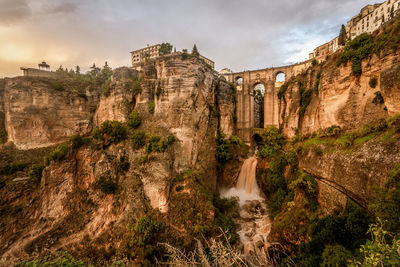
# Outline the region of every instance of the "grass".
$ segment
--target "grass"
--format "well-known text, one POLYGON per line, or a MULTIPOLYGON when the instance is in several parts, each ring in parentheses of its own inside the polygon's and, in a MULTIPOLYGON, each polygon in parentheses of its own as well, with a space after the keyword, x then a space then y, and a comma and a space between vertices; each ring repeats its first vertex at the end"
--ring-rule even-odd
POLYGON ((358 138, 354 140, 354 144, 359 144, 364 143, 371 140, 375 138, 379 133, 375 132, 376 133, 371 133, 365 136, 361 137, 358 138))

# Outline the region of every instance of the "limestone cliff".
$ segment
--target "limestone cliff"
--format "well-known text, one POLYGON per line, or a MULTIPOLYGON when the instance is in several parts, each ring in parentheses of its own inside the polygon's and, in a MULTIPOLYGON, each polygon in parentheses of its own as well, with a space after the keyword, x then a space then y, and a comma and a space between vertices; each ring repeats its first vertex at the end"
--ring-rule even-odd
POLYGON ((44 146, 65 140, 74 133, 88 134, 93 126, 99 126, 106 120, 125 122, 133 109, 139 113, 142 123, 137 130, 128 130, 126 139, 113 143, 92 139, 89 144, 73 148, 67 143, 68 151, 62 161, 53 162, 44 169, 40 187, 36 187, 31 180, 24 179, 17 183, 8 178, 0 189, 3 199, 1 203, 2 222, 5 226, 0 232, 0 255, 4 264, 32 256, 36 253, 43 255, 62 249, 80 257, 91 259, 98 264, 104 264, 107 253, 123 252, 129 244, 124 237, 127 233, 127 227, 144 215, 153 215, 165 221, 170 242, 193 242, 191 236, 197 227, 212 224, 214 212, 206 190, 216 190, 217 174, 217 162, 215 157, 217 128, 222 128, 228 136, 234 133, 233 115, 235 108, 233 89, 212 70, 196 58, 185 58, 170 56, 147 62, 140 72, 127 68, 115 69, 105 93, 97 100, 95 95, 86 92, 87 100, 69 93, 54 90, 45 83, 32 79, 17 78, 6 81, 4 102, 9 140, 19 148, 44 146), (132 145, 131 136, 142 131, 147 144, 145 148, 132 145), (103 180, 112 184, 113 194, 103 192, 98 188, 103 180), (76 121, 85 121, 83 130, 76 128, 76 121), (9 192, 12 187, 23 197, 17 198, 9 192), (15 213, 9 212, 9 207, 23 207, 15 213))

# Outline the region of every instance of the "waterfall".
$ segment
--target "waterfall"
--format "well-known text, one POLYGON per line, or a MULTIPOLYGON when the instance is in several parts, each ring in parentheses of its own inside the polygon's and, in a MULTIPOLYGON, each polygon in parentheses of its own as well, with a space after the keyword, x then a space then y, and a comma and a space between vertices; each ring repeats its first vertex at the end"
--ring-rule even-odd
POLYGON ((246 160, 243 165, 240 172, 238 182, 237 180, 236 189, 239 190, 243 190, 248 194, 252 194, 253 192, 258 194, 259 193, 258 188, 256 181, 256 174, 257 158, 253 157, 246 160))
POLYGON ((232 188, 228 190, 221 192, 222 197, 227 198, 234 197, 238 197, 240 205, 244 205, 248 201, 257 200, 261 200, 260 192, 256 180, 256 171, 257 161, 256 157, 252 157, 245 160, 242 166, 237 183, 235 188, 232 188))
POLYGON ((242 252, 246 255, 256 254, 266 258, 265 251, 269 248, 268 235, 270 231, 270 221, 267 213, 265 200, 261 195, 256 180, 257 157, 250 157, 243 164, 235 187, 221 192, 221 196, 224 198, 237 197, 240 205, 239 209, 240 217, 234 220, 238 227, 238 232, 243 248, 242 252))

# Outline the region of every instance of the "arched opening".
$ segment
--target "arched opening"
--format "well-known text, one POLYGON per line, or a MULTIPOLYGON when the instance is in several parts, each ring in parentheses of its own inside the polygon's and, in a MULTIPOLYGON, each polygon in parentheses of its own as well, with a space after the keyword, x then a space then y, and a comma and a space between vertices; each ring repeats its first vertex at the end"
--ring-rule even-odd
POLYGON ((286 76, 284 72, 278 72, 275 77, 275 81, 278 83, 281 83, 286 81, 286 76))
POLYGON ((235 78, 235 81, 237 85, 242 85, 243 83, 243 78, 239 76, 235 78))
POLYGON ((253 90, 254 96, 254 128, 264 128, 264 102, 265 86, 260 83, 255 85, 253 90))

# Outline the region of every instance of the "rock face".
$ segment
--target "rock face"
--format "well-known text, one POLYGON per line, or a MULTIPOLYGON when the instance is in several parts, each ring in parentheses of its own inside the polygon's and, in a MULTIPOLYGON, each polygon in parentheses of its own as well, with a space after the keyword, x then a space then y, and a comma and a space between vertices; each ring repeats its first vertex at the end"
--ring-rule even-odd
POLYGON ((78 133, 83 134, 89 133, 92 129, 91 119, 98 103, 98 92, 87 90, 82 95, 66 90, 57 90, 51 85, 52 79, 40 79, 20 77, 5 80, 4 89, 0 101, 4 114, 4 125, 8 135, 8 141, 12 142, 20 149, 26 149, 49 146, 55 144, 65 141, 71 136, 78 133))
MULTIPOLYGON (((196 173, 210 190, 215 190, 217 181, 216 136, 218 127, 222 127, 228 136, 234 133, 233 115, 235 108, 233 89, 202 62, 195 58, 184 59, 172 56, 148 62, 140 72, 127 68, 120 68, 114 71, 107 96, 103 96, 97 101, 98 109, 90 113, 92 103, 96 103, 96 98, 87 101, 56 91, 38 82, 19 78, 7 81, 5 102, 7 118, 6 123, 10 138, 19 148, 47 145, 64 140, 77 131, 85 135, 92 125, 98 125, 107 120, 126 121, 133 108, 140 114, 142 122, 138 130, 146 132, 147 138, 158 136, 165 141, 170 134, 176 137, 176 142, 168 145, 164 152, 147 152, 145 148, 135 149, 130 138, 115 144, 99 144, 98 141, 78 149, 70 149, 64 161, 49 164, 43 172, 40 190, 31 191, 24 210, 24 223, 17 224, 14 218, 0 234, 0 254, 3 261, 8 263, 44 249, 63 249, 82 254, 87 247, 111 246, 117 249, 121 247, 121 238, 126 232, 127 226, 141 216, 152 213, 164 214, 171 233, 177 231, 182 235, 181 229, 175 225, 176 217, 168 215, 180 213, 174 208, 183 204, 170 206, 171 194, 176 194, 174 178, 184 173, 196 173), (116 194, 103 194, 96 183, 102 177, 117 183, 116 194), (71 121, 87 119, 87 127, 79 131, 71 121), (131 81, 140 79, 140 92, 133 90, 131 81), (121 171, 119 166, 121 162, 129 163, 129 171, 121 171), (30 130, 36 138, 27 139, 30 130), (154 114, 149 108, 154 102, 154 114), (52 121, 53 127, 43 127, 52 121), (68 114, 67 108, 76 109, 68 114), (28 111, 36 109, 35 113, 28 111)), ((178 194, 185 194, 190 198, 191 190, 184 181, 185 190, 178 194)), ((207 206, 207 200, 195 204, 194 212, 201 206, 207 206)), ((210 211, 204 218, 212 223, 214 212, 210 211)), ((9 197, 11 206, 15 204, 9 197)), ((129 129, 130 136, 135 132, 129 129)), ((1 190, 8 190, 8 185, 1 190)))
POLYGON ((368 60, 364 60, 362 64, 362 76, 356 77, 352 74, 350 62, 346 66, 336 67, 337 55, 333 57, 319 67, 309 69, 304 75, 304 85, 306 89, 314 89, 316 81, 316 75, 319 70, 322 72, 319 88, 319 94, 317 97, 314 92, 310 103, 306 110, 303 118, 299 122, 300 100, 300 89, 297 82, 291 83, 284 97, 281 101, 281 127, 286 136, 292 137, 297 133, 302 134, 306 134, 335 125, 349 130, 358 128, 365 124, 387 117, 400 112, 398 102, 400 95, 399 85, 400 65, 400 52, 389 53, 379 58, 375 55, 368 60), (384 102, 375 104, 373 102, 377 92, 381 92, 384 102), (377 78, 377 84, 375 88, 371 88, 369 83, 372 78, 377 78))

